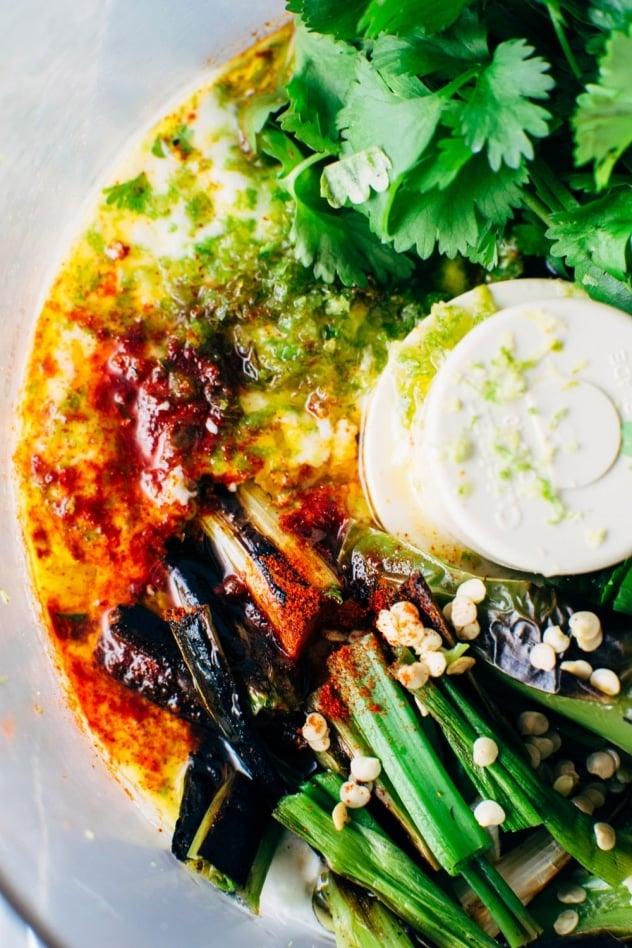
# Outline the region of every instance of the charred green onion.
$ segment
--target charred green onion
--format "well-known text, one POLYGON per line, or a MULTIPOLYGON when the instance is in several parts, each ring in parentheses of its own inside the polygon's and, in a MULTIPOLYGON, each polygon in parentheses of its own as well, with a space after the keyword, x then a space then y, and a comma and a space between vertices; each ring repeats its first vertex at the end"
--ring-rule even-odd
POLYGON ((495 944, 442 889, 424 875, 415 863, 387 837, 366 810, 354 811, 348 824, 342 832, 335 829, 331 817, 331 811, 339 795, 341 780, 331 774, 318 777, 303 787, 300 792, 282 799, 275 810, 275 816, 284 826, 294 832, 323 854, 328 864, 336 873, 365 887, 379 898, 398 916, 441 948, 484 948, 495 944))

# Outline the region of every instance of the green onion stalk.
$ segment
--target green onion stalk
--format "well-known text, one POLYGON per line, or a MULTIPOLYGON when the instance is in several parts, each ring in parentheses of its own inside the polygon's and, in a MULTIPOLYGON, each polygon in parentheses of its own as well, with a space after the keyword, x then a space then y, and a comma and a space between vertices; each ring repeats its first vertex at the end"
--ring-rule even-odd
POLYGON ((331 815, 332 809, 338 800, 342 779, 330 773, 319 775, 303 786, 299 792, 282 798, 275 811, 276 820, 320 852, 333 872, 362 886, 372 893, 397 916, 418 932, 428 937, 440 948, 492 948, 496 943, 477 926, 445 891, 423 873, 417 864, 385 834, 367 809, 351 810, 349 823, 341 831, 335 828, 331 815))

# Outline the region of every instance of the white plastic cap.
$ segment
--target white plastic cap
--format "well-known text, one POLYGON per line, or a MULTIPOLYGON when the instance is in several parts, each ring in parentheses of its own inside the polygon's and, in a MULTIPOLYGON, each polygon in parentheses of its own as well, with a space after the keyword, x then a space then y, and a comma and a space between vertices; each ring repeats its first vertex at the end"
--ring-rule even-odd
POLYGON ((615 563, 632 553, 632 454, 624 437, 626 422, 632 427, 632 318, 613 308, 581 298, 563 296, 553 299, 537 299, 501 310, 472 329, 447 355, 409 428, 394 418, 393 378, 387 379, 367 417, 363 457, 365 482, 374 510, 386 529, 425 547, 436 547, 447 556, 446 544, 473 551, 487 560, 514 569, 547 575, 581 573, 615 563), (383 424, 389 411, 393 462, 376 461, 374 425, 383 424))

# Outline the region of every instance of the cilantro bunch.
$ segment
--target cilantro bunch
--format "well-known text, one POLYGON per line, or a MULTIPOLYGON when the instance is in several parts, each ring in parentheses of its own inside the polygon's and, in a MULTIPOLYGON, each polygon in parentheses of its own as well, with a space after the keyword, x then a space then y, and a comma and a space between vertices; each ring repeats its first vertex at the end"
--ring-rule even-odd
POLYGON ((462 257, 488 269, 496 267, 503 247, 510 243, 546 259, 551 271, 576 280, 594 297, 632 312, 631 240, 632 215, 632 0, 601 0, 590 5, 574 0, 344 0, 290 0, 288 7, 296 16, 293 72, 281 96, 250 103, 241 118, 250 144, 257 150, 280 163, 280 182, 294 200, 293 239, 297 256, 323 280, 355 284, 407 277, 417 258, 462 257))

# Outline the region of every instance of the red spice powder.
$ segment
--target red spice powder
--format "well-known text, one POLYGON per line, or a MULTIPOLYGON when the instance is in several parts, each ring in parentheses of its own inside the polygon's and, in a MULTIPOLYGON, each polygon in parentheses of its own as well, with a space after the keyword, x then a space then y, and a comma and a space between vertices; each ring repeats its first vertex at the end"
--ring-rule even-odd
POLYGON ((331 681, 324 684, 318 693, 319 697, 319 704, 322 714, 331 721, 340 720, 345 720, 348 716, 347 708, 335 690, 331 681))
MULTIPOLYGON (((315 627, 324 599, 323 594, 318 590, 302 582, 285 558, 279 555, 262 557, 269 578, 282 595, 282 602, 267 595, 268 590, 267 583, 262 586, 261 591, 267 598, 258 600, 257 604, 270 619, 281 647, 290 659, 295 660, 305 646, 315 627)), ((252 588, 253 597, 257 599, 257 588, 252 588)))

